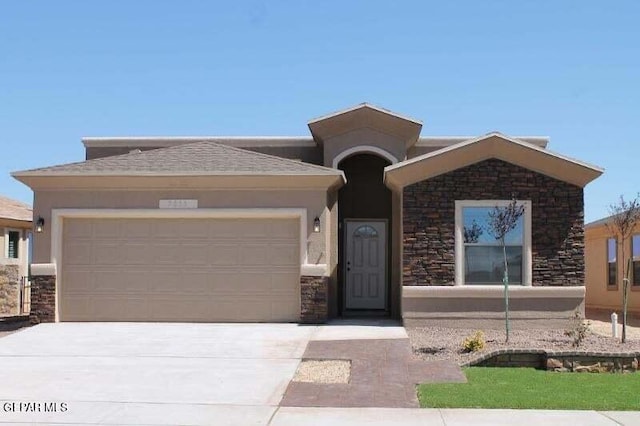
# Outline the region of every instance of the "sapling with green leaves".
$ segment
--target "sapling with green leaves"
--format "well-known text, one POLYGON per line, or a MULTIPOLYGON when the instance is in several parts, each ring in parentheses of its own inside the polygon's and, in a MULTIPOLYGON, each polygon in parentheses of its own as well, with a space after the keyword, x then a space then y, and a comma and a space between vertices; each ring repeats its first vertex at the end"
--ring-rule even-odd
POLYGON ((505 342, 509 342, 510 327, 509 304, 509 267, 506 246, 506 237, 510 232, 516 228, 520 219, 524 214, 526 207, 514 198, 505 206, 496 206, 489 212, 488 233, 501 243, 503 254, 503 278, 504 292, 505 314, 505 329, 506 335, 505 342))
MULTIPOLYGON (((640 222, 640 193, 633 199, 627 202, 621 194, 617 202, 610 205, 609 210, 611 215, 611 219, 606 225, 609 231, 616 236, 621 248, 621 254, 620 258, 622 262, 623 283, 622 302, 623 306, 622 327, 622 334, 621 339, 622 343, 626 343, 626 330, 627 318, 628 296, 630 283, 631 257, 625 263, 625 250, 626 242, 630 237, 635 228, 640 222)), ((616 263, 619 259, 616 255, 616 263)))

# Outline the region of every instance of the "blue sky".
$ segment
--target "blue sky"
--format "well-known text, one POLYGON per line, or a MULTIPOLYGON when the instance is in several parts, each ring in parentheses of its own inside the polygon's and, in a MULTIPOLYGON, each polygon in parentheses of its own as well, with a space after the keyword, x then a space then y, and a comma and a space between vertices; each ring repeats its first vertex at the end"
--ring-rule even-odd
POLYGON ((290 1, 180 1, 50 1, 2 2, 0 12, 0 193, 31 203, 31 191, 8 175, 11 171, 84 159, 80 137, 131 135, 308 135, 307 120, 365 101, 423 120, 423 135, 477 135, 496 130, 513 135, 550 135, 550 149, 606 168, 605 174, 585 189, 586 221, 607 215, 607 206, 620 194, 632 197, 640 190, 638 171, 640 128, 640 1, 470 1, 466 2, 290 1))

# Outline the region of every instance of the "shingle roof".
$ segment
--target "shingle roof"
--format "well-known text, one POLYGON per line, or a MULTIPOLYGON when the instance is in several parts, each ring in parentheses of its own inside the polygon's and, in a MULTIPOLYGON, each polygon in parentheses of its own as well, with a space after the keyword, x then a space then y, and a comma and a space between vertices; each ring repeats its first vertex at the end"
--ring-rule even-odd
POLYGON ((202 141, 182 145, 89 160, 80 162, 15 172, 11 175, 16 176, 82 175, 86 176, 105 175, 117 176, 154 175, 315 175, 342 175, 341 171, 335 169, 250 151, 209 141, 202 141))
POLYGON ((25 203, 15 200, 6 197, 0 196, 0 218, 6 219, 10 219, 22 221, 32 221, 33 215, 31 206, 25 203))

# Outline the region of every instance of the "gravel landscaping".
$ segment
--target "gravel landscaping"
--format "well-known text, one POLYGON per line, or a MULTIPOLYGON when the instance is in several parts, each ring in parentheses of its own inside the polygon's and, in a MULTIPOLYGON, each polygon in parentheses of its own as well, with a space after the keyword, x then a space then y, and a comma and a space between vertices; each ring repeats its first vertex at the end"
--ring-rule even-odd
POLYGON ((350 360, 302 360, 293 379, 294 382, 317 383, 349 383, 351 366, 350 360))
MULTIPOLYGON (((480 355, 499 349, 531 349, 579 351, 616 352, 640 352, 640 338, 638 338, 638 331, 629 327, 627 341, 624 345, 620 341, 590 330, 582 345, 578 348, 572 347, 572 339, 564 335, 564 330, 511 330, 509 345, 504 342, 505 335, 504 330, 484 330, 486 344, 483 350, 471 353, 465 353, 462 349, 462 343, 464 339, 474 334, 477 329, 457 329, 434 327, 406 328, 415 354, 418 358, 428 360, 439 360, 448 359, 462 364, 480 355)), ((597 328, 600 333, 604 328, 604 324, 599 324, 597 328)))

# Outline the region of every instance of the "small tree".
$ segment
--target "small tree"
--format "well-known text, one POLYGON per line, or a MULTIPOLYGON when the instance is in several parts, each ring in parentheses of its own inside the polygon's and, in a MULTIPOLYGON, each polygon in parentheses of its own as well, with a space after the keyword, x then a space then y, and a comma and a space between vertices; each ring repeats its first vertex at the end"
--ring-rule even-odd
POLYGON ((616 264, 620 258, 622 262, 623 286, 622 300, 623 306, 622 329, 622 343, 626 342, 627 305, 630 280, 631 258, 629 258, 625 268, 625 241, 630 238, 635 226, 640 223, 640 192, 632 201, 626 201, 621 194, 617 202, 610 205, 609 209, 611 216, 611 221, 606 224, 610 232, 616 236, 621 243, 621 257, 616 256, 616 264))
POLYGON ((518 203, 514 197, 511 202, 505 207, 495 206, 493 210, 489 212, 488 232, 497 240, 501 243, 503 251, 503 277, 504 291, 505 313, 505 325, 506 337, 505 342, 509 341, 510 326, 509 315, 509 287, 508 262, 505 239, 508 233, 513 230, 517 226, 519 219, 523 216, 525 209, 524 205, 518 203))
POLYGON ((464 227, 464 243, 478 243, 479 239, 484 232, 481 226, 474 220, 473 221, 470 227, 464 227))

